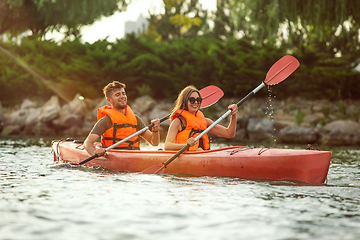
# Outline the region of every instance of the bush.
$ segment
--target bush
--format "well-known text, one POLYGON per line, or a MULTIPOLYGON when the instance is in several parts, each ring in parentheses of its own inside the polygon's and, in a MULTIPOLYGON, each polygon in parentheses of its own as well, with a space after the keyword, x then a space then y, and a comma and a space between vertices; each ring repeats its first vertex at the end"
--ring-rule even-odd
MULTIPOLYGON (((15 56, 23 65, 7 57, 0 57, 1 74, 0 79, 0 87, 2 91, 0 98, 4 105, 17 102, 19 98, 43 97, 46 101, 52 94, 57 94, 64 99, 72 99, 77 92, 88 98, 95 98, 102 97, 102 88, 114 79, 126 83, 128 98, 133 99, 146 93, 159 100, 166 98, 175 99, 178 93, 186 86, 191 84, 200 89, 208 85, 216 85, 224 91, 226 97, 243 98, 264 80, 267 72, 276 61, 286 54, 286 49, 269 46, 255 46, 244 39, 239 40, 231 39, 225 42, 210 38, 199 37, 195 39, 183 39, 173 40, 171 44, 166 42, 155 42, 150 39, 128 35, 125 39, 119 40, 115 43, 111 43, 104 40, 89 44, 82 44, 78 39, 59 45, 51 41, 39 41, 34 38, 23 39, 21 46, 6 44, 0 45, 15 56), (38 75, 31 74, 29 69, 35 71, 38 75)), ((278 99, 284 99, 290 96, 300 96, 311 100, 318 99, 338 100, 347 98, 360 99, 360 73, 347 70, 346 66, 351 64, 345 60, 336 64, 332 61, 327 61, 318 56, 315 61, 308 62, 310 57, 294 53, 302 65, 286 80, 273 87, 278 99)), ((255 97, 266 97, 266 91, 259 91, 255 97)))

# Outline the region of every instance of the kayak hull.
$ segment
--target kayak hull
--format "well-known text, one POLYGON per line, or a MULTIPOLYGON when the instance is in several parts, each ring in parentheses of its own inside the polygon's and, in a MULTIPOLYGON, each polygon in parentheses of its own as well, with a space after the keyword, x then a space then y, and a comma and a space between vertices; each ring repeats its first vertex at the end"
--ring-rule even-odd
MULTIPOLYGON (((199 152, 186 152, 182 154, 172 162, 164 169, 164 173, 201 176, 211 176, 236 177, 248 179, 262 179, 286 181, 302 182, 310 184, 321 184, 326 181, 331 159, 331 152, 327 151, 291 149, 263 148, 252 148, 237 146, 199 152)), ((105 157, 98 157, 84 164, 85 166, 90 167, 94 166, 101 167, 116 171, 127 172, 141 172, 155 165, 160 165, 176 154, 176 151, 147 151, 125 150, 109 150, 105 157)), ((53 143, 54 161, 61 161, 76 165, 83 160, 89 157, 88 153, 84 150, 81 143, 76 143, 69 141, 60 142, 55 140, 53 143)))

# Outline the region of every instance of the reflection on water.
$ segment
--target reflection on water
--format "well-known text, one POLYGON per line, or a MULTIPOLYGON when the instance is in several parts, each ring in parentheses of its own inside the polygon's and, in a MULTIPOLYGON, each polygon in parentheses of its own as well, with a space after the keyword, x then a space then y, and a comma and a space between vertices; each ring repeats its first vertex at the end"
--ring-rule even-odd
MULTIPOLYGON (((100 168, 88 168, 84 167, 52 169, 48 166, 52 164, 51 141, 43 139, 1 139, 0 147, 0 239, 229 239, 360 239, 360 150, 347 147, 323 149, 333 151, 327 184, 319 186, 310 186, 278 181, 257 181, 235 178, 182 176, 169 174, 165 175, 150 175, 135 173, 122 173, 100 168)), ((302 146, 281 146, 288 148, 306 148, 302 146)))

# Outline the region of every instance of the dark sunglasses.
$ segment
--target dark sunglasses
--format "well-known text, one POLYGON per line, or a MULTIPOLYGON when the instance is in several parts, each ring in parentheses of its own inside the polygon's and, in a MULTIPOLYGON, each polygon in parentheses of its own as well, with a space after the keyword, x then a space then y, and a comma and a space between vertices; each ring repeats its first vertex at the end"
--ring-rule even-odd
POLYGON ((202 99, 203 98, 199 97, 195 99, 194 97, 191 97, 188 99, 192 105, 193 104, 194 104, 196 100, 198 104, 201 104, 202 100, 202 99))

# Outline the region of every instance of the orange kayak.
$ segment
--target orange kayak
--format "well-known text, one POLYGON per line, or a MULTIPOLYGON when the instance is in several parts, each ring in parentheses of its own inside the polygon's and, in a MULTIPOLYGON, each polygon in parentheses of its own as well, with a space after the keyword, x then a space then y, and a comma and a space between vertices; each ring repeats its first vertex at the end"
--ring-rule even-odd
MULTIPOLYGON (((247 179, 292 181, 295 182, 302 182, 314 185, 325 183, 330 165, 331 156, 331 152, 327 151, 311 150, 284 149, 270 148, 252 148, 240 146, 235 146, 199 152, 186 152, 182 154, 165 168, 165 173, 201 176, 212 176, 237 177, 247 179)), ((176 153, 176 151, 147 151, 125 150, 109 150, 106 157, 98 157, 84 164, 88 167, 94 166, 101 167, 116 171, 127 172, 141 172, 150 167, 164 163, 176 153)), ((71 141, 53 141, 54 161, 61 161, 76 165, 83 160, 89 157, 88 153, 84 150, 81 143, 75 143, 71 141)))

